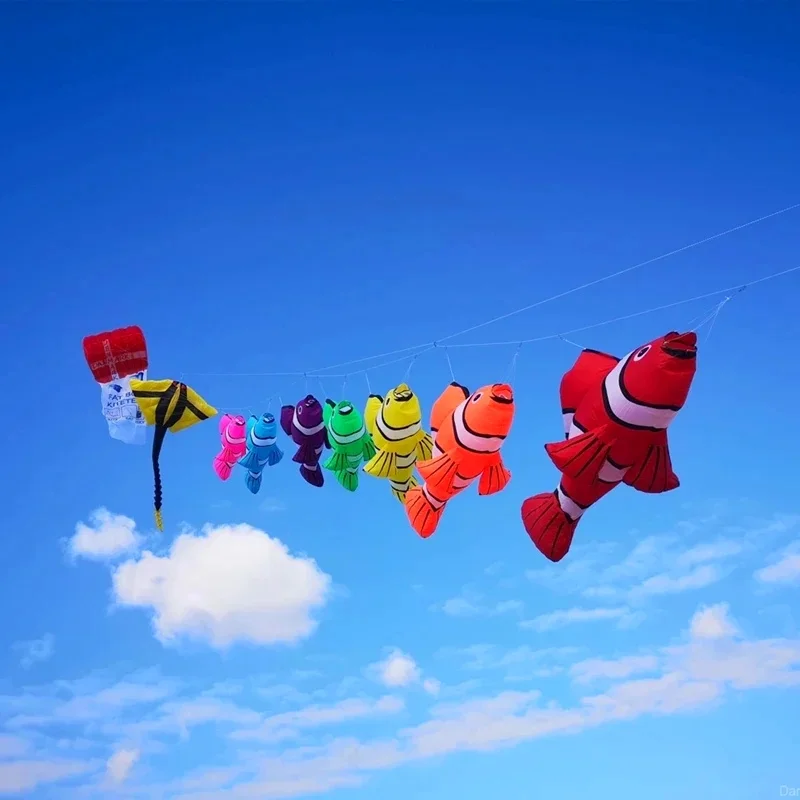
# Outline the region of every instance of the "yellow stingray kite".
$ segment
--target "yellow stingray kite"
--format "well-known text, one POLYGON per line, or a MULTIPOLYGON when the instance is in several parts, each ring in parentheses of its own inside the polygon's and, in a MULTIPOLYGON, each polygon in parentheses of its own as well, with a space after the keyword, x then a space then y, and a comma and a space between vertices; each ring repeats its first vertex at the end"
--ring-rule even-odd
POLYGON ((155 520, 158 531, 163 531, 162 507, 162 488, 159 461, 160 452, 167 430, 177 433, 217 414, 217 410, 211 406, 197 393, 182 382, 167 379, 143 381, 132 379, 129 385, 147 424, 155 427, 152 451, 152 458, 155 488, 154 497, 155 520))

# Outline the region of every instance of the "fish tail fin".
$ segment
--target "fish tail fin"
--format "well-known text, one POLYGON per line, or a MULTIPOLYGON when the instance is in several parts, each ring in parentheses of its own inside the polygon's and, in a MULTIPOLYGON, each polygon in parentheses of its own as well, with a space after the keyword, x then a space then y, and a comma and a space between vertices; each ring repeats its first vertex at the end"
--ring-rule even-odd
POLYGON ((586 432, 576 437, 559 442, 546 444, 545 449, 558 470, 567 477, 592 481, 596 480, 615 441, 610 436, 606 425, 597 429, 586 432))
POLYGON ((226 481, 230 478, 232 470, 232 464, 227 461, 223 455, 217 455, 213 461, 213 467, 215 472, 222 481, 226 481))
POLYGON ((446 506, 445 501, 437 508, 432 504, 425 491, 425 487, 417 485, 406 492, 405 505, 406 513, 412 528, 421 538, 429 538, 436 530, 446 506))
POLYGON ((577 521, 571 519, 561 508, 556 492, 536 494, 526 499, 522 504, 521 511, 523 525, 533 543, 544 556, 554 562, 560 561, 569 551, 577 524, 577 521))
POLYGON ((356 471, 342 470, 335 473, 338 481, 346 490, 353 492, 358 488, 358 472, 356 471))
POLYGON ((300 473, 306 482, 315 487, 322 487, 324 484, 324 474, 318 465, 311 466, 304 464, 300 466, 300 473))
POLYGON ((245 478, 246 486, 251 493, 256 494, 258 493, 261 487, 262 479, 262 473, 253 473, 252 471, 248 471, 245 478))
POLYGON ((415 476, 411 475, 406 481, 401 481, 391 480, 391 490, 394 497, 402 503, 405 503, 408 491, 413 488, 420 485, 415 476))
POLYGON ((395 454, 380 450, 369 460, 368 460, 364 467, 364 472, 374 477, 381 478, 389 478, 396 470, 396 458, 395 454))

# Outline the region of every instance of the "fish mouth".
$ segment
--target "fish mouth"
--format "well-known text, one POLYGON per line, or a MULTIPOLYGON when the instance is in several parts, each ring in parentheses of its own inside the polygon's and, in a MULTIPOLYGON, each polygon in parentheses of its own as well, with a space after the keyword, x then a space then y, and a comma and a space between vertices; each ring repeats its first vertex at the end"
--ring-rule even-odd
POLYGON ((273 415, 269 414, 265 414, 263 417, 263 421, 267 423, 271 423, 275 421, 273 415))
POLYGON ((496 384, 492 386, 491 393, 491 399, 496 402, 503 404, 513 404, 513 389, 507 384, 496 384))
POLYGON ((394 390, 393 394, 393 398, 398 402, 407 402, 413 397, 413 393, 407 389, 402 391, 394 390))
POLYGON ((353 410, 353 406, 349 404, 345 405, 344 405, 339 408, 339 413, 343 415, 349 415, 353 410))
POLYGON ((687 360, 695 359, 697 354, 697 334, 694 332, 689 332, 682 334, 675 332, 670 332, 665 338, 665 340, 661 347, 662 351, 668 355, 678 359, 687 360))

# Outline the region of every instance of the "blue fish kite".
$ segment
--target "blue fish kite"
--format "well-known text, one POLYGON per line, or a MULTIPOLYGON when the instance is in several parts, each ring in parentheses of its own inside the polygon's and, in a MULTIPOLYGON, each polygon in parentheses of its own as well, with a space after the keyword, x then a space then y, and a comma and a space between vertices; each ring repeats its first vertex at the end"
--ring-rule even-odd
POLYGON ((238 461, 247 471, 245 482, 248 489, 254 494, 258 493, 261 486, 263 469, 266 465, 273 466, 281 461, 283 453, 276 444, 277 432, 277 424, 274 416, 270 413, 265 413, 261 417, 251 416, 247 422, 246 431, 246 454, 238 461))

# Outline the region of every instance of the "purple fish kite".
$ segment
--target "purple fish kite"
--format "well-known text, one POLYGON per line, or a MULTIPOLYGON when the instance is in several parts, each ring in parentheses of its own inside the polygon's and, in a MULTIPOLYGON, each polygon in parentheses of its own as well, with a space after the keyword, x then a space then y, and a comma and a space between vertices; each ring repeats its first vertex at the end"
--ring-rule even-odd
POLYGON ((282 429, 299 447, 292 460, 301 465, 299 470, 302 477, 312 486, 321 487, 324 482, 323 473, 319 463, 324 448, 330 448, 326 428, 323 421, 323 412, 321 404, 314 396, 310 394, 294 406, 287 405, 281 408, 280 420, 282 429))

